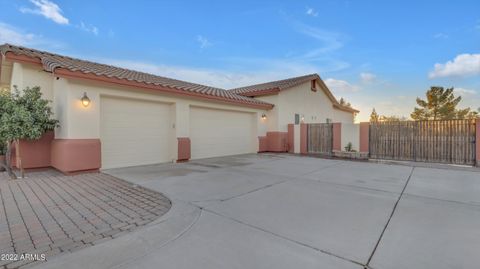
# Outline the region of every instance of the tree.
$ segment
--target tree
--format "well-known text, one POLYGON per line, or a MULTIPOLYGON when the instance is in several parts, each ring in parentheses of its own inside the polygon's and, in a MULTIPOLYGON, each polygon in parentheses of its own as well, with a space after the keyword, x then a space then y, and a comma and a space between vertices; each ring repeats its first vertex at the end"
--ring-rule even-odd
POLYGON ((426 101, 419 98, 416 99, 417 104, 421 107, 415 107, 413 112, 411 114, 411 118, 415 120, 428 120, 451 119, 461 119, 474 116, 475 111, 470 111, 470 108, 460 109, 456 109, 462 98, 461 96, 455 97, 453 93, 454 87, 445 89, 442 87, 432 87, 426 93, 426 101))
POLYGON ((348 107, 351 107, 351 104, 348 102, 342 97, 341 99, 340 97, 339 103, 340 105, 348 107))
POLYGON ((377 123, 379 120, 379 116, 374 107, 373 109, 370 116, 370 122, 373 123, 377 123))
POLYGON ((15 86, 13 92, 4 92, 0 93, 0 139, 6 146, 6 150, 5 157, 6 163, 1 164, 7 171, 11 178, 15 180, 16 176, 11 167, 11 155, 12 143, 16 142, 17 148, 17 152, 20 156, 19 147, 19 140, 23 139, 30 140, 35 140, 40 138, 47 130, 53 130, 58 124, 58 120, 52 119, 53 113, 49 105, 50 101, 43 99, 40 87, 26 88, 21 92, 15 86))
POLYGON ((402 116, 395 116, 397 115, 387 116, 383 115, 379 117, 379 121, 384 122, 396 122, 407 121, 408 119, 406 117, 402 116))

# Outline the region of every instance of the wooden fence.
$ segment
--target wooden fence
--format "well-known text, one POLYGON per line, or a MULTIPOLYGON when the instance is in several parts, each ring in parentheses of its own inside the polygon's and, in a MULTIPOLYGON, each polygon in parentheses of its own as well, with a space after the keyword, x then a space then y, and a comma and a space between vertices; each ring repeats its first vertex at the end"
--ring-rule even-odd
POLYGON ((307 147, 308 153, 328 155, 331 155, 332 151, 333 137, 333 125, 329 123, 321 123, 317 124, 307 124, 307 147))
POLYGON ((475 120, 440 120, 436 121, 416 121, 394 122, 383 122, 375 123, 370 125, 369 149, 371 158, 413 161, 434 162, 473 165, 475 164, 475 139, 476 133, 475 124, 475 120))

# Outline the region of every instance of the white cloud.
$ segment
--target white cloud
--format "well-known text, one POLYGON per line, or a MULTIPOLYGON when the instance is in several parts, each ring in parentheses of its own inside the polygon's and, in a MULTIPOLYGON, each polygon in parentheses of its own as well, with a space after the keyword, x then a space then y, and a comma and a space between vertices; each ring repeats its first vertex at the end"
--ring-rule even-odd
POLYGON ((209 47, 213 45, 208 39, 201 35, 198 35, 197 38, 198 43, 199 42, 201 50, 202 49, 209 47))
POLYGON ((314 27, 299 23, 295 24, 297 30, 302 33, 308 36, 313 38, 323 44, 322 46, 312 50, 305 55, 308 57, 317 57, 325 54, 339 49, 343 47, 343 40, 342 42, 343 37, 341 34, 314 27))
POLYGON ((318 12, 316 11, 315 10, 315 9, 308 7, 307 6, 306 14, 310 16, 316 17, 318 16, 318 12))
POLYGON ((99 32, 99 29, 95 26, 91 25, 87 25, 83 22, 82 21, 78 27, 79 28, 84 31, 90 33, 94 34, 94 35, 98 36, 99 32))
POLYGON ((355 92, 359 90, 360 88, 359 86, 351 84, 348 82, 343 80, 339 80, 331 78, 327 78, 329 79, 324 80, 325 84, 334 92, 336 93, 355 92))
POLYGON ((433 37, 437 39, 446 39, 450 37, 446 34, 442 33, 438 33, 433 36, 433 37))
POLYGON ((22 8, 19 10, 23 13, 30 13, 44 16, 44 17, 53 21, 56 23, 65 25, 69 24, 69 20, 65 17, 62 15, 62 11, 58 5, 53 2, 46 0, 31 0, 29 1, 37 7, 33 9, 29 8, 22 8))
POLYGON ((51 48, 63 50, 66 46, 63 42, 56 40, 47 39, 40 35, 30 33, 24 30, 2 22, 0 22, 0 44, 7 43, 17 45, 37 48, 42 49, 53 49, 51 48))
POLYGON ((478 93, 474 90, 462 88, 454 88, 454 93, 461 96, 465 97, 466 96, 476 95, 478 93))
POLYGON ((30 44, 35 41, 36 37, 37 36, 31 33, 26 33, 14 27, 4 23, 0 23, 0 43, 8 43, 25 46, 30 44))
POLYGON ((360 74, 360 78, 362 83, 366 84, 375 82, 377 78, 375 74, 371 73, 370 73, 365 72, 360 74))
POLYGON ((454 60, 446 62, 445 64, 437 63, 434 66, 434 70, 429 73, 429 78, 447 77, 454 76, 465 76, 480 75, 480 54, 461 54, 456 56, 454 60))
POLYGON ((185 81, 227 89, 282 79, 290 77, 298 76, 316 72, 315 67, 303 64, 289 63, 272 60, 263 60, 244 59, 241 64, 247 66, 246 71, 236 70, 230 70, 207 68, 196 68, 184 66, 178 66, 158 64, 133 60, 96 58, 90 58, 90 60, 144 72, 185 81), (248 69, 248 66, 255 66, 255 68, 248 69))

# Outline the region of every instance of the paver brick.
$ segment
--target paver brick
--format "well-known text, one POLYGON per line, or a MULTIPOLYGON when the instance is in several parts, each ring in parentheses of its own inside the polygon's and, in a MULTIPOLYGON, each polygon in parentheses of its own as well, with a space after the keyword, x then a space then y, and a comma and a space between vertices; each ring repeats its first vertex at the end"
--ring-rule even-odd
MULTIPOLYGON (((5 173, 0 173, 0 208, 6 208, 0 214, 0 253, 42 253, 49 257, 66 252, 71 252, 116 238, 150 222, 154 219, 166 213, 170 208, 171 204, 169 200, 161 194, 141 187, 136 187, 125 181, 101 173, 72 176, 64 176, 52 170, 47 172, 35 172, 29 173, 29 178, 24 180, 9 180, 5 173)), ((5 261, 0 263, 0 269, 21 268, 31 267, 42 261, 5 261)))

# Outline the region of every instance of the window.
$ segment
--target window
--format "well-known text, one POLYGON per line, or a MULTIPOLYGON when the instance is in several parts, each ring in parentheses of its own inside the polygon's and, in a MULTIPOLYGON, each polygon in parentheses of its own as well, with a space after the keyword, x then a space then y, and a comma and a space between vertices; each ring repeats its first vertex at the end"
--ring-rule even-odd
POLYGON ((311 90, 315 92, 317 91, 316 86, 316 80, 312 80, 311 83, 311 90))
POLYGON ((296 126, 297 125, 300 123, 300 115, 299 114, 295 114, 294 122, 296 126))
POLYGON ((326 123, 332 123, 332 119, 328 118, 326 118, 326 123))

